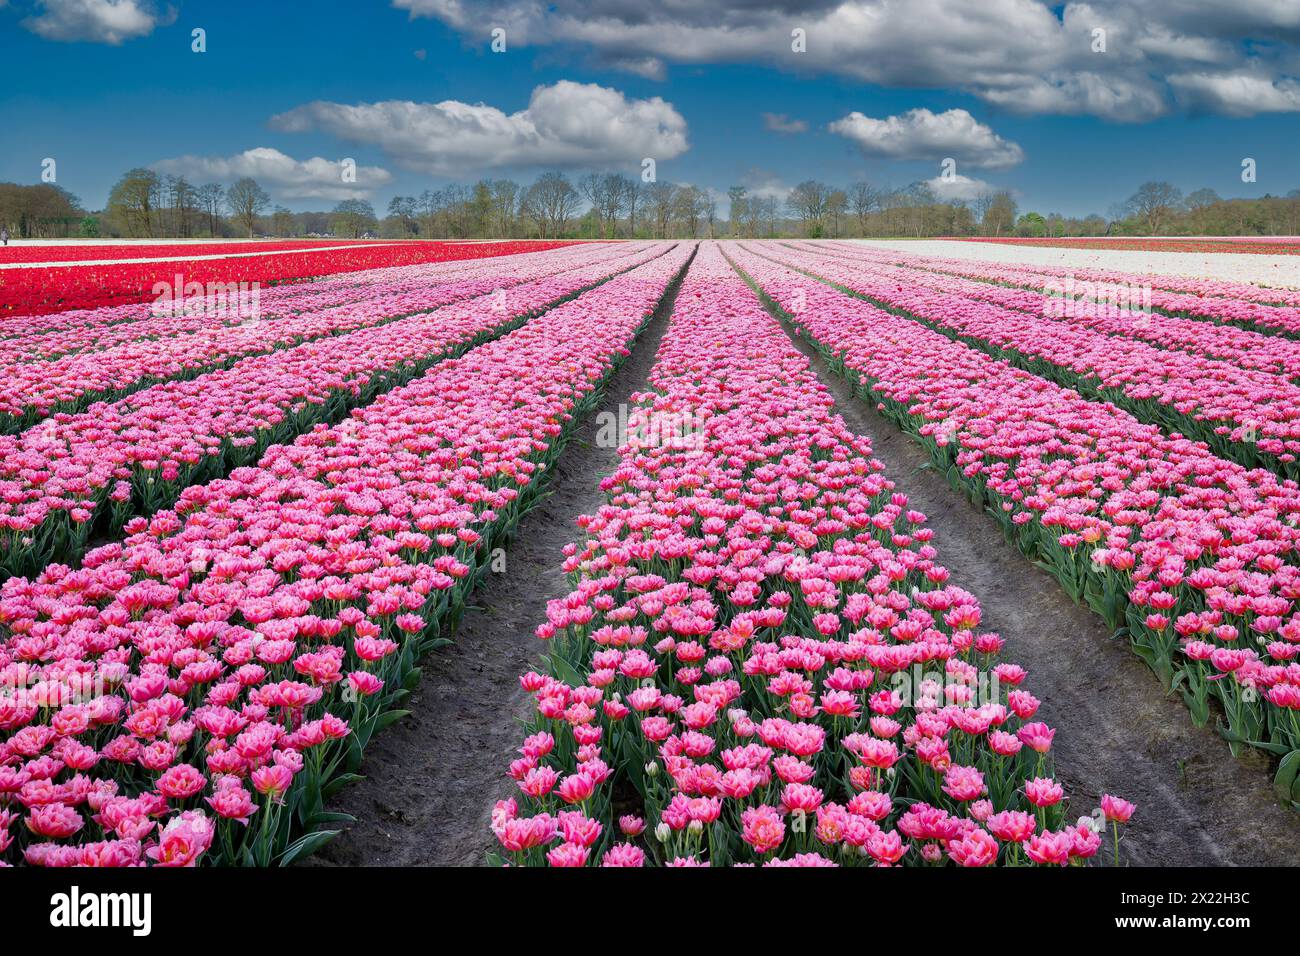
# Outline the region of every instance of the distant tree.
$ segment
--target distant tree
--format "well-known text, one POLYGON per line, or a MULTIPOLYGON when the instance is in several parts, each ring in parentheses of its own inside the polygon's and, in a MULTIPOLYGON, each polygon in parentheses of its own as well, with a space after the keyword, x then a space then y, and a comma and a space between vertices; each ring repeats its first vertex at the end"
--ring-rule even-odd
POLYGON ((666 181, 658 180, 645 186, 647 210, 654 224, 653 235, 657 238, 668 238, 670 224, 678 205, 678 186, 666 181))
POLYGON ((805 180, 794 187, 787 199, 787 206, 792 216, 799 219, 808 235, 820 235, 823 221, 827 211, 827 204, 832 191, 829 186, 814 180, 805 180))
POLYGON ((545 172, 527 189, 525 201, 529 216, 537 225, 541 238, 560 238, 577 209, 580 199, 579 195, 565 175, 559 172, 545 172))
POLYGON ((276 206, 272 214, 272 231, 274 235, 281 237, 288 237, 295 234, 295 217, 291 210, 281 205, 276 206))
POLYGON ((336 234, 352 238, 358 238, 365 232, 374 228, 377 224, 375 213, 372 205, 367 201, 353 198, 338 202, 331 214, 331 220, 336 234))
POLYGON ((994 237, 1010 233, 1014 227, 1018 209, 1018 205, 1010 192, 1002 190, 992 194, 982 217, 982 223, 986 233, 991 232, 994 237))
POLYGON ((248 237, 252 239, 258 217, 270 203, 270 197, 255 180, 249 177, 244 177, 233 183, 226 192, 225 201, 235 223, 245 230, 248 237))
POLYGON ((605 196, 604 177, 599 173, 591 172, 578 179, 577 189, 581 196, 587 201, 598 228, 599 238, 605 238, 606 224, 602 213, 605 196))
POLYGON ((1217 192, 1211 188, 1201 188, 1190 193, 1186 198, 1186 205, 1188 209, 1193 211, 1203 209, 1218 203, 1221 199, 1217 192))
POLYGON ((848 195, 842 190, 836 189, 831 192, 826 201, 826 215, 831 225, 831 233, 833 238, 838 238, 840 234, 840 223, 848 208, 849 204, 848 195))
POLYGON ((499 179, 493 181, 491 185, 493 208, 497 237, 508 238, 513 232, 517 205, 521 189, 519 184, 509 179, 499 179))
POLYGON ((465 233, 467 237, 482 237, 486 236, 493 220, 494 199, 490 182, 484 179, 477 181, 471 191, 467 207, 465 233))
POLYGON ((739 185, 734 185, 728 188, 729 206, 729 223, 733 235, 739 237, 741 233, 741 227, 747 218, 749 202, 746 187, 739 185))
POLYGON ((388 215, 397 225, 399 234, 404 238, 416 235, 419 229, 419 210, 417 201, 414 197, 394 196, 390 201, 388 207, 388 215))
POLYGON ((1040 214, 1032 210, 1022 215, 1016 222, 1016 230, 1018 234, 1033 237, 1042 237, 1045 233, 1045 218, 1040 214))
POLYGON ((215 238, 219 235, 220 219, 220 214, 225 201, 225 189, 220 183, 210 183, 199 187, 196 192, 196 197, 199 207, 206 215, 208 221, 209 235, 215 238))
POLYGON ((873 210, 879 207, 879 191, 866 181, 859 181, 851 184, 848 190, 848 201, 853 212, 858 221, 860 233, 866 235, 868 219, 873 210))
POLYGON ((110 191, 107 207, 108 214, 127 235, 135 237, 153 237, 156 224, 156 210, 159 203, 162 181, 158 173, 150 169, 137 167, 127 171, 114 185, 110 191))
POLYGON ((1179 206, 1182 200, 1181 191, 1171 184, 1161 181, 1149 181, 1141 185, 1138 189, 1126 202, 1127 211, 1139 220, 1151 235, 1159 232, 1160 227, 1179 206))

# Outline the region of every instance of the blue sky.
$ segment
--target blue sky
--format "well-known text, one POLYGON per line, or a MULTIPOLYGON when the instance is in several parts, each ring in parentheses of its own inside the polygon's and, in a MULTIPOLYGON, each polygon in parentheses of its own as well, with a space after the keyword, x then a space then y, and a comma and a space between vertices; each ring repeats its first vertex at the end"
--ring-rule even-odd
POLYGON ((1299 3, 1243 0, 1232 17, 1217 15, 1211 0, 1158 0, 1046 6, 1033 0, 914 0, 907 11, 891 0, 755 0, 727 7, 700 0, 647 5, 631 0, 553 3, 545 10, 521 0, 269 3, 203 0, 0 0, 0 180, 37 182, 44 157, 56 159, 58 182, 96 209, 114 180, 131 165, 158 166, 201 182, 253 171, 275 199, 294 209, 327 208, 344 195, 362 195, 381 207, 394 195, 489 174, 528 180, 546 168, 639 171, 640 157, 655 156, 659 177, 724 190, 735 182, 778 195, 803 178, 900 186, 939 175, 941 158, 953 156, 967 192, 984 185, 1014 189, 1023 209, 1101 214, 1145 179, 1167 179, 1187 191, 1206 185, 1226 196, 1280 194, 1300 188, 1299 3), (361 169, 356 184, 343 185, 333 164, 351 156, 361 169), (1103 24, 1109 48, 1090 52, 1093 24, 1103 24), (489 51, 493 24, 505 28, 506 52, 489 51), (1257 182, 1239 179, 1243 157, 1257 160, 1257 182), (191 52, 191 30, 206 30, 207 52, 191 52), (802 56, 788 48, 795 28, 807 35, 802 56))

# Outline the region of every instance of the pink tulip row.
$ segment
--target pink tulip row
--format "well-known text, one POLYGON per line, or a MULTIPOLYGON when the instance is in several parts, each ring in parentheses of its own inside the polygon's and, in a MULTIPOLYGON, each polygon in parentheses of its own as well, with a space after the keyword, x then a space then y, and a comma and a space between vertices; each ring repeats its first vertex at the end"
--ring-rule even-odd
POLYGON ((113 403, 99 403, 78 414, 62 414, 17 436, 0 436, 0 568, 11 573, 32 573, 49 560, 73 558, 83 549, 100 510, 108 510, 114 531, 133 513, 147 514, 170 504, 184 487, 256 460, 268 445, 288 440, 318 422, 329 420, 420 373, 428 366, 505 330, 543 309, 639 261, 663 255, 668 244, 656 244, 626 258, 583 266, 397 321, 245 359, 195 378, 155 385, 113 403))
POLYGON ((1085 601, 1114 626, 1126 626, 1134 647, 1170 689, 1180 688, 1199 723, 1209 719, 1211 697, 1222 705, 1234 751, 1249 743, 1282 756, 1278 786, 1300 807, 1300 788, 1294 788, 1300 734, 1300 488, 1264 469, 1249 470, 1212 454, 1202 444, 1164 434, 1108 403, 1087 401, 1076 393, 734 246, 734 259, 882 412, 921 439, 954 486, 982 500, 1012 542, 1051 570, 1076 600, 1085 601))
POLYGON ((1114 337, 1137 340, 1163 348, 1187 352, 1228 362, 1246 369, 1292 378, 1300 377, 1300 341, 1239 327, 1143 311, 1139 302, 1128 308, 1122 300, 1119 305, 1090 301, 1069 301, 1058 294, 1065 286, 1030 288, 988 280, 978 281, 918 266, 895 266, 840 254, 827 246, 800 246, 808 251, 831 255, 870 270, 874 276, 908 285, 918 285, 1098 331, 1114 337))
POLYGON ((1300 318, 1295 311, 1300 305, 1300 292, 1288 289, 1256 286, 1250 284, 1152 273, 1131 273, 1123 271, 973 262, 969 260, 913 255, 848 243, 834 243, 829 245, 877 260, 983 280, 1040 289, 1050 280, 1058 282, 1071 278, 1079 282, 1097 283, 1099 295, 1113 295, 1120 289, 1151 286, 1151 305, 1162 311, 1180 315, 1198 316, 1271 333, 1300 334, 1300 318))
POLYGON ((963 296, 938 279, 916 284, 832 257, 790 250, 774 253, 774 260, 826 279, 976 345, 1094 397, 1113 402, 1150 421, 1209 443, 1217 452, 1251 466, 1266 465, 1290 477, 1300 477, 1300 388, 1283 376, 1243 369, 1223 361, 1109 336, 1080 323, 1041 318, 963 296))
MULTIPOLYGON (((247 303, 206 293, 202 296, 183 296, 179 303, 147 303, 82 310, 30 317, 7 317, 0 326, 0 365, 108 348, 140 340, 229 327, 250 318, 246 311, 229 309, 247 303)), ((479 258, 390 267, 323 277, 319 279, 259 288, 258 308, 263 319, 290 317, 374 299, 383 287, 415 288, 414 283, 445 283, 535 271, 537 262, 555 267, 589 261, 593 255, 619 255, 618 248, 574 245, 539 253, 527 253, 506 257, 479 258)), ((160 280, 175 285, 175 278, 164 264, 157 267, 160 280)))
POLYGON ((274 319, 235 320, 233 327, 212 316, 183 316, 131 323, 144 337, 99 350, 77 351, 46 361, 0 362, 0 430, 19 431, 55 411, 75 412, 96 401, 112 401, 156 382, 191 377, 250 356, 376 325, 569 270, 604 263, 629 263, 646 254, 647 246, 633 247, 579 247, 587 254, 543 254, 522 262, 499 263, 494 260, 476 260, 477 268, 461 279, 438 283, 415 267, 396 280, 372 285, 360 300, 319 310, 306 310, 274 319), (158 330, 172 326, 175 332, 160 337, 158 330))
POLYGON ((547 641, 550 668, 520 679, 536 703, 530 730, 509 770, 518 791, 495 806, 491 823, 505 863, 558 866, 764 866, 1086 864, 1134 807, 1107 795, 1095 816, 1068 823, 1063 788, 1051 776, 1053 729, 1034 717, 1039 703, 1023 685, 1024 669, 997 659, 1003 638, 980 629, 980 605, 936 563, 930 531, 871 456, 869 442, 847 430, 806 361, 711 244, 702 247, 683 284, 646 393, 639 395, 616 471, 601 483, 608 503, 580 521, 586 536, 565 551, 575 590, 550 604, 537 635, 547 641), (654 420, 663 416, 699 421, 688 442, 655 440, 654 420))
POLYGON ((332 428, 322 426, 268 452, 258 466, 185 492, 176 510, 131 521, 126 540, 88 553, 80 571, 53 564, 34 580, 13 578, 0 587, 0 713, 0 860, 48 866, 105 865, 284 864, 331 837, 324 800, 355 773, 369 736, 398 717, 419 657, 457 617, 465 597, 540 488, 575 419, 586 411, 690 252, 682 245, 383 396, 332 428))

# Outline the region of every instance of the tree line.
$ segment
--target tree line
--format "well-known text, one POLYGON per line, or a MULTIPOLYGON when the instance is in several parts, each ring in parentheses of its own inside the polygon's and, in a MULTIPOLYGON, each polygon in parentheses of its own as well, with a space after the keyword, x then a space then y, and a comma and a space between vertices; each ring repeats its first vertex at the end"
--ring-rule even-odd
POLYGON ((560 172, 545 172, 527 185, 502 177, 392 197, 382 215, 364 199, 344 199, 325 211, 295 212, 273 202, 264 187, 248 176, 229 183, 191 183, 186 178, 139 167, 127 171, 112 187, 105 210, 88 213, 74 195, 56 185, 0 183, 0 221, 16 239, 92 236, 148 238, 308 237, 434 239, 769 237, 840 237, 1190 235, 1300 235, 1300 189, 1283 196, 1228 200, 1205 188, 1186 195, 1167 182, 1147 182, 1105 216, 1072 217, 1021 209, 1010 190, 984 190, 965 200, 942 198, 928 182, 918 182, 899 188, 858 181, 843 188, 808 179, 784 193, 735 185, 722 195, 692 185, 650 181, 617 173, 588 173, 574 180, 560 172))

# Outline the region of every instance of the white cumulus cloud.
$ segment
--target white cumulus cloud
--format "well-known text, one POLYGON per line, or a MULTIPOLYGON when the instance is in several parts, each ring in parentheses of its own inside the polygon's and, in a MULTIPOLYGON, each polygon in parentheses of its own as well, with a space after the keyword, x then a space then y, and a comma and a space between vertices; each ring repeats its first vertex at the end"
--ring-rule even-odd
POLYGON ((1170 78, 1170 82, 1181 98, 1191 106, 1213 112, 1237 116, 1248 116, 1261 112, 1291 112, 1300 110, 1300 83, 1292 79, 1273 80, 1267 77, 1240 73, 1201 73, 1179 74, 1170 78))
POLYGON ((866 155, 898 160, 929 160, 949 157, 978 168, 1005 168, 1019 164, 1025 157, 1020 146, 999 136, 988 126, 979 122, 965 109, 952 109, 939 113, 921 108, 881 119, 869 117, 856 110, 829 125, 830 131, 854 141, 866 155))
POLYGON ((637 164, 646 156, 661 161, 674 158, 688 150, 687 123, 671 104, 659 97, 632 100, 616 89, 568 81, 535 87, 526 108, 509 114, 495 106, 450 100, 434 103, 395 100, 351 105, 321 101, 308 103, 271 118, 272 128, 290 132, 321 130, 351 142, 377 145, 402 166, 431 174, 453 176, 493 168, 535 168, 545 166, 590 168, 637 164))
POLYGON ((212 180, 227 183, 243 177, 254 178, 278 199, 319 199, 335 201, 353 198, 367 198, 371 191, 392 181, 392 174, 380 167, 358 166, 355 171, 355 182, 345 181, 345 162, 315 157, 305 160, 297 160, 274 148, 258 147, 227 157, 209 157, 188 155, 160 161, 152 167, 160 172, 183 176, 198 182, 212 180))
MULTIPOLYGON (((1144 122, 1166 114, 1183 101, 1171 78, 1211 68, 1220 73, 1258 75, 1273 83, 1296 74, 1296 43, 1300 38, 1300 3, 1292 0, 978 0, 677 0, 663 3, 614 0, 392 0, 395 7, 450 25, 470 43, 487 43, 487 24, 506 30, 511 47, 554 47, 559 57, 572 50, 594 62, 660 78, 671 64, 752 63, 800 71, 837 74, 889 87, 962 90, 1010 110, 1033 114, 1089 114, 1120 122, 1144 122), (791 29, 805 30, 806 50, 791 50, 791 29), (1103 31, 1104 50, 1095 49, 1097 30, 1103 31)), ((1210 98, 1201 107, 1220 101, 1227 110, 1248 109, 1250 105, 1210 98)), ((1269 96, 1264 110, 1288 101, 1269 96)))
POLYGON ((148 0, 39 0, 35 14, 21 21, 24 27, 45 39, 66 42, 83 41, 119 45, 128 40, 148 35, 158 26, 173 22, 177 14, 173 8, 160 9, 148 0))
POLYGON ((963 201, 968 203, 983 194, 998 191, 996 187, 981 179, 955 174, 950 179, 939 175, 923 182, 941 202, 963 201))

